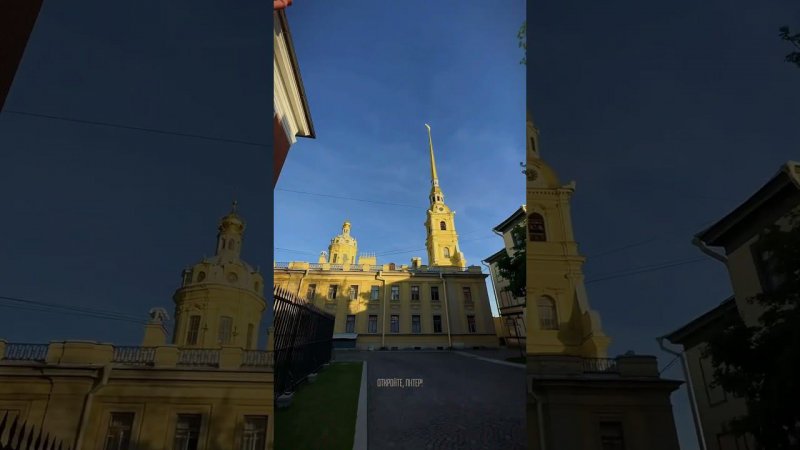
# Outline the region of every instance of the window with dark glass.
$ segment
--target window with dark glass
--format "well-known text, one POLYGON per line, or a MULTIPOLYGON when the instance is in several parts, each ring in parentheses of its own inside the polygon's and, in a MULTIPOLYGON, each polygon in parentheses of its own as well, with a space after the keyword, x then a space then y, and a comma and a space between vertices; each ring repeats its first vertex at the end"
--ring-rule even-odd
POLYGON ((191 270, 185 270, 184 273, 184 284, 189 284, 192 282, 193 274, 191 270))
POLYGON ((464 301, 464 303, 468 304, 472 303, 471 288, 469 287, 463 287, 462 289, 464 301))
POLYGON ((442 325, 441 316, 439 315, 434 315, 433 318, 433 332, 436 333, 441 333, 442 331, 442 325))
POLYGON ((377 328, 378 316, 376 315, 371 315, 369 316, 368 327, 368 332, 371 333, 377 333, 377 328))
POLYGON ((439 301, 439 290, 438 286, 432 286, 431 289, 431 300, 434 301, 439 301))
POLYGON ((390 331, 393 333, 399 333, 399 315, 392 315, 390 321, 390 331))
POLYGON ((243 424, 242 439, 240 450, 266 450, 266 441, 268 421, 268 416, 245 416, 243 424))
POLYGON ((309 284, 307 288, 306 299, 311 300, 313 300, 315 296, 316 290, 316 284, 309 284))
POLYGON ((448 247, 444 247, 443 252, 444 257, 449 258, 450 256, 450 251, 448 247))
POLYGON ((380 296, 380 290, 379 286, 372 286, 371 288, 370 299, 373 300, 379 300, 380 296))
POLYGON ((355 315, 348 315, 346 319, 346 333, 354 333, 355 331, 355 315))
POLYGON ((332 263, 334 263, 334 264, 338 262, 338 254, 335 254, 334 252, 333 256, 332 263))
POLYGON ((132 432, 132 428, 135 415, 130 412, 113 412, 111 415, 106 436, 104 450, 129 450, 132 432))
POLYGON ((468 315, 467 318, 468 332, 472 333, 476 333, 476 327, 475 316, 473 315, 468 315))
POLYGON ((440 224, 440 230, 445 230, 447 229, 446 224, 446 222, 445 221, 441 221, 440 224))
POLYGON ((600 432, 601 450, 625 450, 623 435, 623 431, 621 422, 600 422, 600 432))
POLYGON ((199 438, 201 422, 201 414, 179 414, 176 423, 173 450, 198 450, 199 438))
POLYGON ((327 299, 331 300, 335 299, 337 295, 337 290, 338 286, 336 285, 330 285, 328 291, 327 299))
POLYGON ((412 333, 421 333, 421 327, 420 316, 418 315, 412 315, 412 333))
POLYGON ((558 324, 555 301, 551 298, 547 296, 541 296, 537 302, 537 308, 539 316, 540 328, 543 330, 554 330, 558 329, 558 324))
POLYGON ((248 324, 247 337, 247 343, 246 348, 251 350, 254 346, 254 324, 250 323, 252 324, 248 324))
POLYGON ((359 290, 357 285, 352 285, 350 286, 349 295, 349 299, 352 300, 356 300, 358 297, 358 292, 359 290))
POLYGON ((232 340, 232 331, 233 321, 232 317, 226 316, 220 317, 218 339, 218 343, 222 345, 227 345, 231 344, 232 340))
POLYGON ((391 287, 391 300, 399 300, 400 298, 400 290, 399 286, 395 286, 397 285, 391 287))
POLYGON ((193 315, 189 317, 187 336, 186 341, 187 345, 197 345, 198 341, 200 324, 200 316, 196 315, 193 315))
POLYGON ((528 217, 528 232, 530 241, 546 241, 546 235, 545 224, 544 219, 542 215, 537 213, 531 213, 528 217))
POLYGON ((414 285, 416 286, 411 286, 411 300, 417 301, 420 300, 419 291, 419 286, 418 286, 414 285))

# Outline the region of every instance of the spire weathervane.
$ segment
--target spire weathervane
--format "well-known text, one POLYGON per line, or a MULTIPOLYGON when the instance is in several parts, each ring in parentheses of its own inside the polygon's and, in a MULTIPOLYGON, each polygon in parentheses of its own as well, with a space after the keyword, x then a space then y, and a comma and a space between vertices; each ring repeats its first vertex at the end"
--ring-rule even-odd
POLYGON ((232 204, 231 212, 236 213, 237 211, 238 205, 238 201, 234 200, 233 199, 232 204))

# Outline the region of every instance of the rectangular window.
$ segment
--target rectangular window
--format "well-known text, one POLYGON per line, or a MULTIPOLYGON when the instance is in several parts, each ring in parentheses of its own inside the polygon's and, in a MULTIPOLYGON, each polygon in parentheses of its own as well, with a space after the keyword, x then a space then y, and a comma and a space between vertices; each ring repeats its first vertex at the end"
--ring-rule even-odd
POLYGON ((134 413, 126 412, 115 412, 111 414, 108 429, 106 435, 104 450, 129 450, 131 438, 134 413))
POLYGON ((412 315, 412 333, 421 333, 421 327, 420 316, 418 315, 412 315))
POLYGON ((465 304, 469 304, 473 302, 472 301, 471 291, 470 287, 463 287, 462 289, 463 293, 464 301, 465 304))
POLYGON ((432 286, 431 289, 431 300, 434 301, 439 301, 439 290, 438 286, 432 286))
POLYGON ((254 346, 254 325, 252 324, 248 324, 247 337, 247 349, 252 349, 254 346))
POLYGON ((309 284, 307 288, 306 298, 309 300, 313 300, 315 296, 316 290, 316 284, 309 284))
POLYGON ((184 285, 190 284, 192 281, 193 276, 193 272, 190 270, 185 270, 184 273, 184 285))
POLYGON ((397 315, 391 315, 391 319, 390 323, 391 329, 390 327, 391 333, 399 333, 399 316, 397 315))
POLYGON ((411 300, 415 301, 419 301, 420 300, 419 291, 419 286, 411 286, 411 300))
POLYGON ((476 327, 475 316, 473 315, 468 315, 467 318, 468 332, 472 333, 476 333, 476 327))
POLYGON ((346 319, 346 333, 355 333, 355 315, 348 315, 346 319))
POLYGON ((226 316, 220 317, 218 339, 218 343, 222 345, 228 345, 232 343, 232 331, 233 321, 232 317, 226 316))
POLYGON ((330 285, 328 290, 328 294, 327 296, 328 300, 332 300, 336 299, 338 286, 336 285, 330 285))
POLYGON ((433 318, 433 329, 434 333, 441 333, 442 331, 442 325, 441 316, 439 315, 434 315, 433 318))
POLYGON ((368 328, 368 332, 371 333, 377 333, 377 328, 378 316, 376 315, 370 315, 369 317, 368 328))
POLYGON ((623 435, 622 424, 619 422, 600 422, 600 432, 601 450, 625 450, 623 435))
POLYGON ((175 431, 173 450, 198 450, 199 437, 201 422, 201 415, 197 414, 179 414, 177 419, 175 431))
POLYGON ((349 295, 349 299, 352 300, 357 300, 358 296, 358 292, 359 290, 357 285, 352 285, 350 286, 349 295))
POLYGON ((199 335, 200 319, 200 315, 194 315, 189 317, 189 320, 186 343, 188 345, 197 345, 199 335))
POLYGON ((245 416, 243 425, 242 442, 240 450, 262 450, 266 449, 266 441, 268 421, 268 416, 245 416))
POLYGON ((399 286, 392 286, 391 289, 391 300, 399 300, 400 298, 400 290, 399 286))
POLYGON ((370 299, 374 301, 375 301, 379 300, 380 296, 380 290, 379 286, 372 286, 371 288, 370 299))

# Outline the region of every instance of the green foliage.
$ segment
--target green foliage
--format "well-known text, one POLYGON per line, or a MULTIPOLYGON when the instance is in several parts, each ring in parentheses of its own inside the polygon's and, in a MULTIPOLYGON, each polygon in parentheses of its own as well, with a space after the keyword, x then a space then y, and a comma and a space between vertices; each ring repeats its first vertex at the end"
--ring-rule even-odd
POLYGON ((524 55, 520 62, 521 65, 526 65, 527 59, 527 22, 525 21, 521 26, 518 32, 517 36, 519 40, 518 46, 523 49, 523 53, 524 55))
MULTIPOLYGON (((779 35, 781 39, 789 42, 796 48, 800 49, 800 33, 791 34, 789 27, 785 26, 779 29, 779 35)), ((786 55, 785 61, 792 63, 800 67, 800 52, 795 51, 786 55)))
POLYGON ((763 449, 800 449, 800 407, 796 404, 800 396, 800 226, 797 226, 800 215, 794 214, 791 219, 795 226, 789 230, 771 227, 760 237, 757 248, 770 253, 770 273, 764 276, 779 274, 780 281, 766 292, 746 300, 752 305, 758 305, 762 312, 756 325, 747 325, 737 316, 718 326, 708 343, 705 355, 710 357, 714 370, 714 384, 733 396, 745 399, 748 410, 746 415, 737 418, 730 423, 731 430, 739 435, 750 433, 763 449))
POLYGON ((511 231, 514 243, 512 257, 505 253, 498 259, 497 264, 499 275, 509 281, 509 285, 503 289, 509 292, 516 298, 525 297, 526 278, 526 245, 525 226, 521 224, 514 227, 511 231))

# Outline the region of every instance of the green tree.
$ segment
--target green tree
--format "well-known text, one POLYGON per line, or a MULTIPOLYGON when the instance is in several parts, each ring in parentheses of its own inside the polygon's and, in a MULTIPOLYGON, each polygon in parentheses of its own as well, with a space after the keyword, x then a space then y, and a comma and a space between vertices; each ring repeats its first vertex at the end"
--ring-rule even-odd
POLYGON ((714 385, 737 397, 744 399, 747 405, 747 414, 734 419, 730 424, 732 431, 739 435, 750 433, 764 450, 800 449, 800 407, 796 404, 800 396, 800 225, 800 215, 794 213, 790 218, 791 228, 770 227, 760 236, 757 246, 759 253, 767 256, 767 268, 763 276, 771 281, 765 292, 747 300, 751 304, 758 304, 761 314, 756 325, 745 324, 738 315, 719 326, 711 335, 705 355, 710 357, 714 370, 714 385))
POLYGON ((515 297, 520 298, 525 298, 526 278, 526 251, 525 226, 521 224, 514 226, 511 232, 514 244, 512 248, 512 257, 505 253, 498 259, 497 264, 499 275, 509 282, 508 286, 503 289, 515 297))
MULTIPOLYGON (((792 44, 795 48, 800 49, 800 33, 791 34, 789 27, 785 26, 780 28, 779 33, 781 39, 787 41, 792 44)), ((785 60, 787 62, 793 63, 799 67, 800 67, 800 52, 795 51, 786 55, 785 60)))
POLYGON ((519 41, 518 43, 519 47, 523 49, 523 57, 519 63, 526 66, 527 50, 527 23, 525 20, 518 31, 517 37, 519 41))

